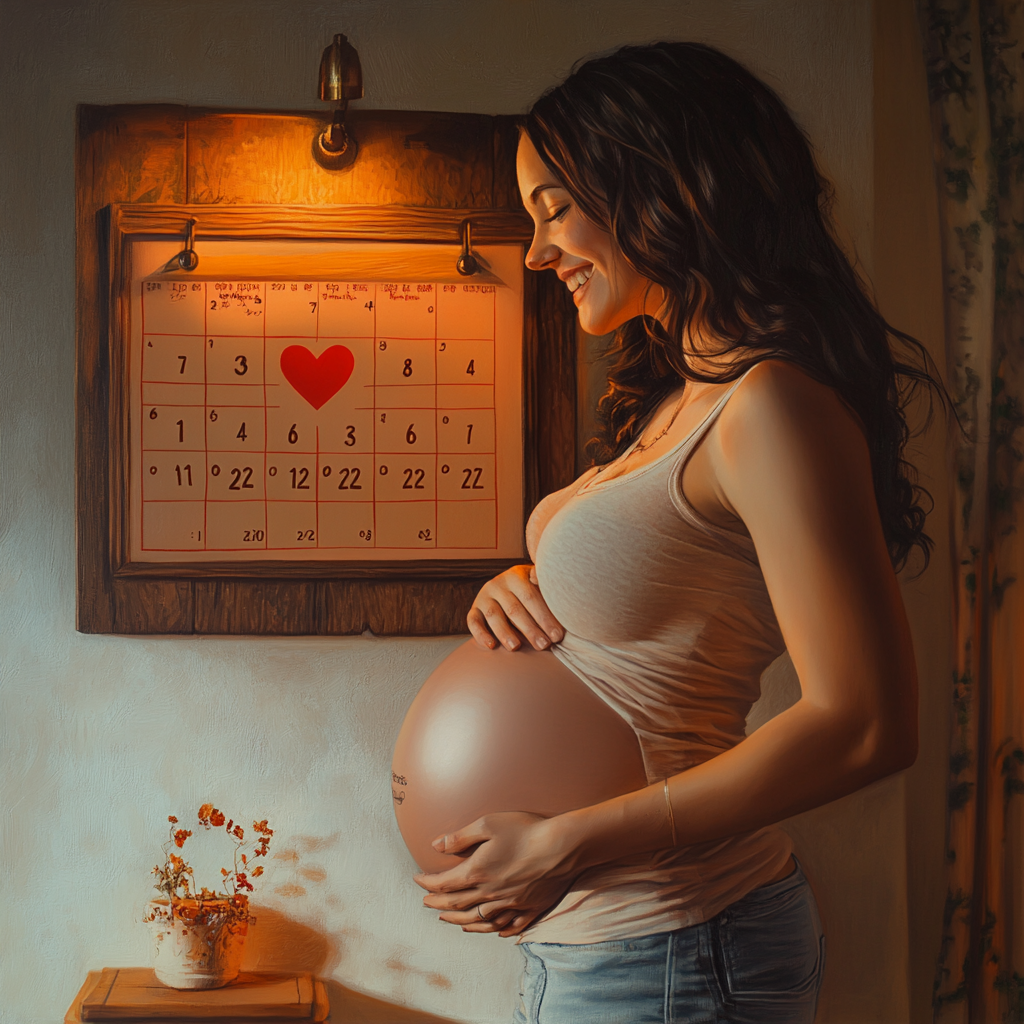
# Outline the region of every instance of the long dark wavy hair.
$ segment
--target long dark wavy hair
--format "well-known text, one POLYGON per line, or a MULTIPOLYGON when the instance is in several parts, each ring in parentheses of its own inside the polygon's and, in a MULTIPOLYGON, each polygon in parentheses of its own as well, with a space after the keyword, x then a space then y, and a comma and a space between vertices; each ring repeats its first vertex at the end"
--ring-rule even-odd
POLYGON ((597 406, 601 432, 586 449, 594 461, 605 461, 623 452, 667 394, 689 381, 729 383, 764 358, 786 359, 837 392, 862 421, 870 451, 876 500, 893 565, 901 569, 916 546, 927 564, 932 541, 923 531, 929 494, 913 482, 913 470, 902 456, 910 434, 905 411, 918 385, 946 395, 920 342, 886 324, 836 239, 831 219, 832 187, 817 169, 808 140, 776 94, 735 60, 703 44, 664 42, 628 47, 578 65, 566 80, 540 97, 524 120, 523 129, 583 214, 610 232, 634 270, 664 289, 669 299, 664 325, 648 317, 635 317, 616 332, 608 387, 597 406), (724 372, 698 371, 685 359, 683 339, 687 336, 733 356, 724 372))

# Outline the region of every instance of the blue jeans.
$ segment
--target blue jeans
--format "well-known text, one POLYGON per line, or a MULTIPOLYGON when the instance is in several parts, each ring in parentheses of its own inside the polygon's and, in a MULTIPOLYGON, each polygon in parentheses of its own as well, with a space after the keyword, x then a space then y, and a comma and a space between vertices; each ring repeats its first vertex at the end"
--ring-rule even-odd
POLYGON ((813 1024, 824 967, 825 941, 813 893, 798 863, 795 871, 782 880, 757 888, 709 921, 670 932, 587 945, 528 943, 518 945, 526 960, 518 1005, 513 1018, 519 1024, 813 1024))

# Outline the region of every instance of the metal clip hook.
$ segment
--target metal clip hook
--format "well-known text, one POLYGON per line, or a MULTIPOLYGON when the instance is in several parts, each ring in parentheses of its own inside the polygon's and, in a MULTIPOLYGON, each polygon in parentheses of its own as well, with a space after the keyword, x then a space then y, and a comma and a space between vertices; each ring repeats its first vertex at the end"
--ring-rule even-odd
POLYGON ((191 218, 188 222, 187 230, 186 245, 184 249, 177 257, 177 261, 182 270, 188 271, 192 271, 196 269, 199 263, 199 258, 194 248, 196 218, 191 218))
POLYGON ((462 225, 462 252, 456 262, 456 268, 458 273, 463 276, 471 276, 477 273, 479 269, 479 263, 476 257, 472 254, 471 221, 467 218, 462 225))

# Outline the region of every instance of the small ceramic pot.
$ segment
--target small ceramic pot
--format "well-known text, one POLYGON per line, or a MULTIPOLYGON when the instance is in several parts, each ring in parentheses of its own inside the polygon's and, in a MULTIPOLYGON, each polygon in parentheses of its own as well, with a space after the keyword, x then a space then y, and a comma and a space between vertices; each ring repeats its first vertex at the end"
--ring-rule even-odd
POLYGON ((217 988, 227 985, 237 977, 250 921, 247 896, 239 895, 232 898, 209 900, 182 899, 169 904, 167 900, 154 900, 148 904, 144 921, 149 925, 153 939, 153 964, 156 978, 169 987, 188 990, 217 988))

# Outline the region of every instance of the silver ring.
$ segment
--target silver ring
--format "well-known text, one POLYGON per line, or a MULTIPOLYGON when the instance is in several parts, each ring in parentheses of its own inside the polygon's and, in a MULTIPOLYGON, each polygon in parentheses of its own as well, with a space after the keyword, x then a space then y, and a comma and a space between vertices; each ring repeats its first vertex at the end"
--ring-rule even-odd
POLYGON ((487 919, 484 915, 482 911, 482 904, 478 904, 476 909, 479 917, 481 921, 487 921, 487 919))

